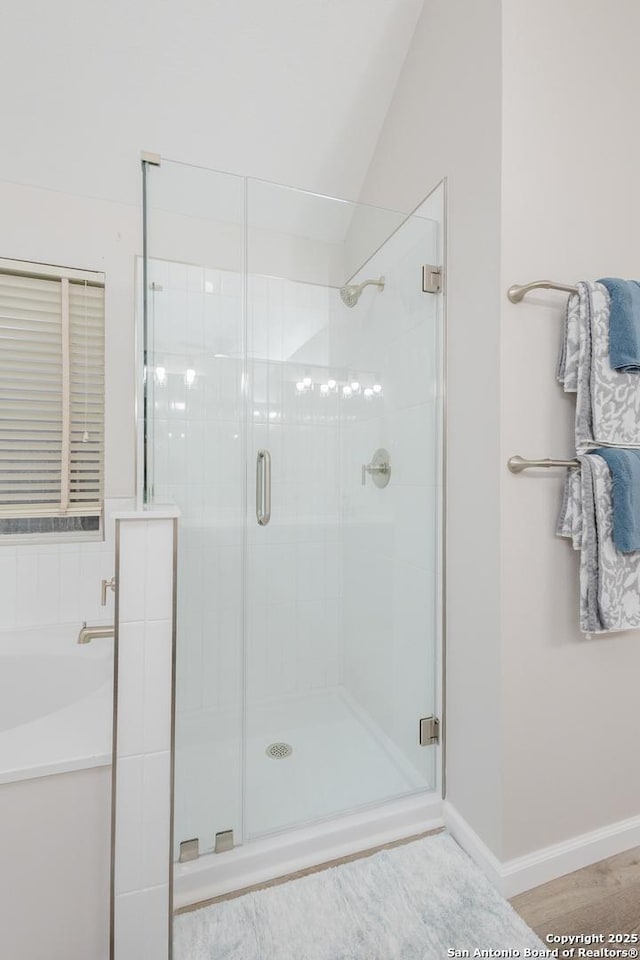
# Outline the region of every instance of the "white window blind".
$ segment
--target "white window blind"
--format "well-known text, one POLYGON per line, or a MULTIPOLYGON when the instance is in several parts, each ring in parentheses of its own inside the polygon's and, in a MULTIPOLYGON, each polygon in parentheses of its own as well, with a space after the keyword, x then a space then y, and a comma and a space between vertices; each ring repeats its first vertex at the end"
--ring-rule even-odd
POLYGON ((102 512, 104 448, 104 287, 101 274, 0 260, 0 518, 69 517, 96 517, 102 512))

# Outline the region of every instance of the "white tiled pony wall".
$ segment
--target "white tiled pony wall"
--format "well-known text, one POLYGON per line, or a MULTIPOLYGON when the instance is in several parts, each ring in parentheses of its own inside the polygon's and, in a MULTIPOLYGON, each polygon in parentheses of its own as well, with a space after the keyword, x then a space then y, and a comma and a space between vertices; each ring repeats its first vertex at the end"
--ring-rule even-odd
POLYGON ((116 522, 117 618, 114 744, 113 847, 111 960, 162 960, 170 956, 171 878, 171 803, 175 612, 175 569, 177 519, 164 513, 123 514, 116 522))

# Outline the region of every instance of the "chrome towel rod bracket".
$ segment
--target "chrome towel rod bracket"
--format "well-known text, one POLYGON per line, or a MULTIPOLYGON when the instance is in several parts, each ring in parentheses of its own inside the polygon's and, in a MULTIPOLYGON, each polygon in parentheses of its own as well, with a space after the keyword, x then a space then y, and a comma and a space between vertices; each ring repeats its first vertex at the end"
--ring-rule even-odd
POLYGON ((550 289, 572 294, 578 293, 578 288, 574 285, 564 284, 546 280, 540 280, 521 285, 515 284, 510 287, 507 292, 508 299, 513 303, 518 303, 531 291, 539 289, 550 289))
POLYGON ((533 468, 546 468, 559 467, 564 468, 579 467, 581 463, 576 459, 551 459, 549 458, 537 460, 531 460, 525 459, 518 455, 514 455, 509 459, 507 465, 509 470, 513 473, 519 473, 525 470, 533 468))

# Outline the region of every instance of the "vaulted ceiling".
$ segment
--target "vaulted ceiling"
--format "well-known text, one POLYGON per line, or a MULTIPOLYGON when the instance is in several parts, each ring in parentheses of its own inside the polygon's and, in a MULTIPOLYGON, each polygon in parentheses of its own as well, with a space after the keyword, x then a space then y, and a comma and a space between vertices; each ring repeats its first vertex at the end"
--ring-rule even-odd
POLYGON ((137 161, 140 149, 149 149, 180 160, 357 198, 423 5, 423 0, 111 0, 110 4, 91 0, 24 0, 7 6, 3 14, 4 51, 0 66, 3 95, 3 143, 0 149, 0 178, 132 201, 139 195, 137 161))

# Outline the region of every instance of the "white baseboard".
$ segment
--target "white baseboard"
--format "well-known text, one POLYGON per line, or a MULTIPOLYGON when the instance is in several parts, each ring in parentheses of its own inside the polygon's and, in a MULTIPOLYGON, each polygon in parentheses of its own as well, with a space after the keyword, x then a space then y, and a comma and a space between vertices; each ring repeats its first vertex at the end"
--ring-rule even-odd
POLYGON ((443 816, 446 828, 459 845, 475 862, 485 874, 492 884, 504 895, 502 869, 502 864, 450 802, 444 800, 443 805, 443 816))
POLYGON ((543 848, 526 855, 502 862, 491 851, 454 807, 446 800, 443 805, 445 825, 453 837, 478 865, 496 888, 507 898, 614 855, 640 845, 640 816, 633 817, 543 848))

